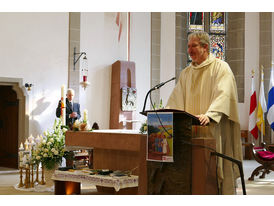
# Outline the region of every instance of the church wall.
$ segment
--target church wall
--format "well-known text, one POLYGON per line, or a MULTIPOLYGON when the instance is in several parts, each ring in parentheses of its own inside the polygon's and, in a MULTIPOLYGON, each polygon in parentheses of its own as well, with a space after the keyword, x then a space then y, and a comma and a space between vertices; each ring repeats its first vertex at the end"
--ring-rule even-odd
MULTIPOLYGON (((134 129, 139 129, 141 125, 147 118, 142 115, 138 112, 142 111, 145 97, 150 88, 151 84, 151 75, 150 71, 151 65, 151 13, 147 12, 144 13, 140 12, 132 13, 131 14, 131 55, 130 60, 136 62, 136 75, 137 97, 137 109, 134 115, 133 114, 133 119, 142 121, 133 125, 134 129)), ((147 100, 146 110, 150 108, 150 104, 147 100)))
MULTIPOLYGON (((127 13, 121 13, 120 21, 118 26, 116 22, 117 13, 112 12, 102 13, 81 13, 81 22, 80 43, 81 51, 85 51, 87 54, 89 71, 88 72, 90 85, 86 90, 80 89, 80 97, 81 111, 85 108, 89 111, 88 116, 90 123, 97 122, 99 125, 100 129, 109 129, 110 104, 111 84, 111 66, 115 61, 120 60, 127 61, 127 13), (122 30, 120 40, 118 38, 120 26, 122 24, 122 30)), ((145 93, 149 90, 150 82, 150 13, 131 13, 130 17, 131 21, 130 44, 130 61, 134 61, 136 65, 137 104, 136 118, 142 118, 138 113, 142 109, 145 93)))
POLYGON ((0 13, 0 25, 1 29, 0 36, 0 43, 1 47, 0 54, 1 58, 0 67, 0 77, 15 78, 23 78, 23 84, 28 83, 33 84, 32 90, 28 92, 29 108, 25 108, 29 113, 29 133, 35 136, 52 127, 55 119, 55 110, 61 93, 60 89, 62 84, 67 85, 68 73, 67 74, 68 64, 68 13, 0 13))
POLYGON ((254 80, 257 96, 258 99, 259 85, 259 81, 258 77, 259 73, 259 21, 259 13, 255 12, 245 12, 245 67, 244 75, 245 81, 244 79, 245 84, 244 101, 243 103, 239 103, 239 116, 241 124, 241 129, 244 130, 248 130, 249 118, 250 99, 251 91, 251 72, 253 68, 255 72, 254 80))
MULTIPOLYGON (((161 32, 160 65, 160 82, 164 82, 170 79, 176 75, 176 69, 175 71, 176 65, 175 61, 176 45, 175 46, 176 38, 176 13, 174 12, 162 12, 161 15, 161 32)), ((171 93, 175 85, 175 81, 171 81, 164 86, 160 88, 160 97, 163 101, 163 105, 167 105, 166 104, 171 93)))

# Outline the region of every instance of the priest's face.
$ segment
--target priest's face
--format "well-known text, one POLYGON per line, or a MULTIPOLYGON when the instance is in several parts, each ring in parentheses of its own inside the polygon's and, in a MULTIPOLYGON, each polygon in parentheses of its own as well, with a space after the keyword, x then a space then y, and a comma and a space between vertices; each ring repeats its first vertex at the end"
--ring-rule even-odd
POLYGON ((200 43, 199 38, 195 37, 194 37, 190 39, 188 43, 188 52, 191 58, 193 63, 201 64, 204 60, 208 57, 207 46, 202 46, 200 43))

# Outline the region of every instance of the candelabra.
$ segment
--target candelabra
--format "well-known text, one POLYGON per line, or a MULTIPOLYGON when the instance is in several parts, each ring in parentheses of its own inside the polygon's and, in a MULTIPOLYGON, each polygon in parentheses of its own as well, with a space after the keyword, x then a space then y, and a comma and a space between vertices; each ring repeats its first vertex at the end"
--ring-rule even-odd
POLYGON ((23 167, 21 166, 19 167, 20 171, 20 181, 18 187, 23 187, 24 186, 23 181, 23 167))
POLYGON ((18 187, 32 188, 34 187, 34 183, 38 182, 39 185, 38 176, 38 172, 39 174, 38 168, 40 167, 37 167, 36 179, 34 182, 34 165, 31 163, 26 163, 25 166, 21 166, 19 167, 20 171, 20 178, 19 182, 18 187), (24 184, 23 182, 23 171, 25 174, 24 184))
POLYGON ((35 183, 40 184, 39 179, 39 163, 37 163, 36 166, 36 178, 34 182, 35 183))

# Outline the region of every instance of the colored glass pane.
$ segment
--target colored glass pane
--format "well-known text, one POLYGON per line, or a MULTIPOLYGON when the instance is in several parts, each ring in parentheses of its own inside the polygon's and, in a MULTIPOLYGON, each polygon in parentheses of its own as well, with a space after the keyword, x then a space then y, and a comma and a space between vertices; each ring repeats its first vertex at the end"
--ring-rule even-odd
POLYGON ((202 12, 189 12, 188 15, 188 30, 189 32, 200 31, 204 31, 204 13, 202 12))
POLYGON ((217 58, 222 59, 220 60, 225 60, 225 36, 223 35, 210 35, 210 50, 213 55, 217 58))
POLYGON ((222 33, 225 32, 225 13, 223 12, 210 12, 210 32, 222 33))

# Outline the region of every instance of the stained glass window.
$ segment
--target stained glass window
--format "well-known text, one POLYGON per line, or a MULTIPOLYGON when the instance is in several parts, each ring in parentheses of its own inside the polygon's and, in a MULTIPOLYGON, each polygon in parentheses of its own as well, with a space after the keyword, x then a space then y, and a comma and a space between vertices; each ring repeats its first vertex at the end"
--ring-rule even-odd
POLYGON ((204 31, 204 13, 202 12, 189 12, 188 15, 188 30, 189 32, 200 31, 204 31))
POLYGON ((224 33, 225 31, 225 13, 223 12, 210 12, 210 32, 212 33, 216 32, 217 33, 224 33))
MULTIPOLYGON (((187 23, 188 27, 188 33, 190 33, 198 31, 205 31, 209 33, 210 37, 210 52, 217 58, 222 59, 220 60, 225 60, 226 38, 226 13, 224 12, 188 12, 188 19, 187 23)), ((191 63, 191 59, 189 55, 187 55, 187 64, 191 63)))
POLYGON ((217 58, 222 59, 220 60, 225 60, 225 35, 210 35, 210 50, 213 55, 217 58))

